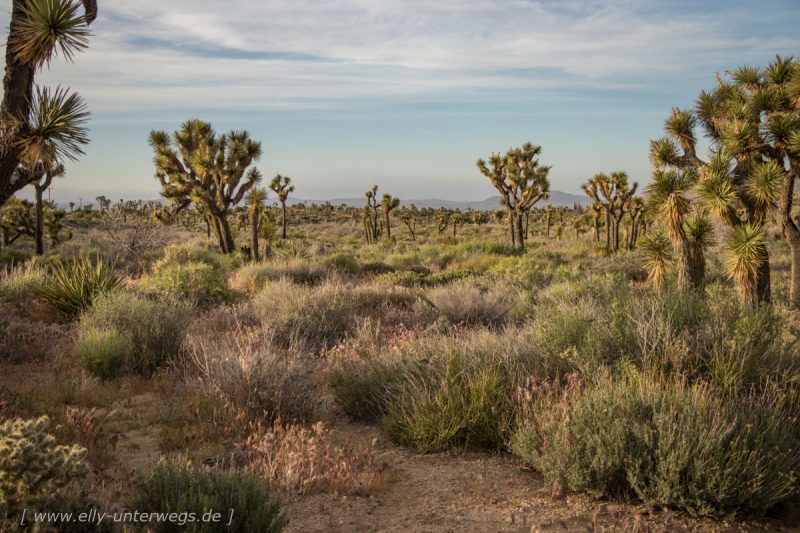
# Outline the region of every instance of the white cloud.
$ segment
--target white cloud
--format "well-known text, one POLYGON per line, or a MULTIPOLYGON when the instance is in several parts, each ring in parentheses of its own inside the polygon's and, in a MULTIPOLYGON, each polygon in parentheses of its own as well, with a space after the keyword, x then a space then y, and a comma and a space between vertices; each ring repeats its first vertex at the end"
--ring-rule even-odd
POLYGON ((244 109, 330 107, 349 100, 457 99, 492 90, 519 91, 641 87, 656 81, 673 79, 694 71, 712 72, 722 64, 744 61, 796 45, 796 41, 778 37, 741 39, 733 29, 740 15, 719 13, 709 15, 652 9, 652 2, 623 1, 541 2, 522 0, 415 0, 397 1, 353 0, 274 0, 267 2, 248 0, 103 0, 89 51, 76 57, 76 64, 57 63, 41 79, 73 86, 91 101, 94 112, 119 112, 176 108, 244 109))

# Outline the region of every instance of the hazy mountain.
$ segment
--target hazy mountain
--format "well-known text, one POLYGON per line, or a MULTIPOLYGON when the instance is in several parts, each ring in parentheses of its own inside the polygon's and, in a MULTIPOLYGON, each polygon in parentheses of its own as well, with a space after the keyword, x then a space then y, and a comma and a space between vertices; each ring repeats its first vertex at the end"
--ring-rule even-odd
MULTIPOLYGON (((444 207, 451 209, 462 209, 493 210, 501 207, 499 196, 494 196, 483 200, 467 201, 454 201, 439 199, 401 199, 401 205, 409 206, 413 204, 418 207, 431 207, 435 208, 444 207)), ((576 204, 585 205, 589 203, 589 199, 585 196, 578 195, 557 191, 551 191, 549 203, 556 206, 572 207, 576 204)), ((365 203, 365 198, 335 198, 327 200, 308 200, 290 198, 289 203, 322 204, 327 201, 336 206, 343 204, 356 207, 362 207, 365 203)), ((546 205, 546 201, 536 206, 546 205)))

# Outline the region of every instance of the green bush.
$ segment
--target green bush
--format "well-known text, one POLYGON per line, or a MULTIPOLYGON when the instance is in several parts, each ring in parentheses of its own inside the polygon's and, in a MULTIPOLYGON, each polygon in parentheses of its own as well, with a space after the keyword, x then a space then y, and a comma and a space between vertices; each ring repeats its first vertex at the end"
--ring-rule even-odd
POLYGON ((382 421, 383 426, 390 438, 399 443, 426 452, 438 451, 454 448, 487 449, 499 449, 504 445, 512 414, 508 389, 510 384, 507 369, 499 359, 482 359, 460 351, 456 351, 424 364, 406 366, 401 379, 397 385, 382 421))
POLYGON ((778 401, 746 395, 724 400, 711 388, 652 380, 634 374, 622 379, 606 379, 582 393, 566 394, 532 405, 512 441, 513 451, 550 479, 564 483, 570 490, 587 491, 606 496, 633 496, 651 506, 676 508, 698 516, 759 516, 797 495, 800 470, 797 426, 778 401))
POLYGON ((360 269, 360 265, 354 256, 351 254, 343 252, 339 252, 330 256, 327 261, 330 265, 339 270, 349 274, 357 273, 360 269))
POLYGON ((267 283, 286 279, 296 284, 315 285, 324 280, 328 274, 325 268, 309 261, 299 260, 286 261, 280 260, 260 263, 251 263, 242 267, 235 272, 231 278, 230 283, 233 289, 249 294, 254 294, 262 290, 267 283))
POLYGON ((210 305, 230 300, 230 295, 226 277, 220 264, 195 261, 173 261, 166 257, 154 265, 153 272, 148 276, 142 279, 141 286, 144 291, 182 298, 203 305, 210 305))
POLYGON ((85 256, 77 259, 65 261, 58 259, 53 262, 50 271, 41 283, 35 287, 35 294, 55 308, 69 316, 75 316, 91 306, 94 299, 103 293, 119 291, 125 287, 125 283, 122 277, 118 274, 113 265, 98 256, 93 259, 85 256))
POLYGON ((80 333, 76 346, 76 354, 90 373, 102 379, 110 379, 120 375, 123 371, 132 348, 132 344, 129 338, 112 329, 84 328, 80 333))
POLYGON ((109 355, 114 354, 127 342, 127 350, 124 360, 124 370, 131 372, 151 372, 178 354, 192 317, 192 309, 189 304, 176 300, 167 299, 155 301, 130 293, 116 293, 103 296, 97 299, 94 305, 81 316, 78 329, 79 335, 79 353, 84 354, 93 349, 99 354, 98 348, 107 347, 109 355))
POLYGON ((54 436, 47 432, 50 424, 47 416, 33 420, 13 419, 0 424, 0 527, 9 526, 14 529, 19 525, 21 513, 26 510, 29 517, 39 511, 59 511, 59 505, 73 490, 73 482, 83 478, 88 473, 84 461, 86 450, 77 446, 66 446, 58 445, 54 436))
POLYGON ((128 507, 144 513, 178 513, 179 518, 193 512, 197 522, 165 521, 152 521, 149 526, 157 533, 167 533, 187 531, 195 533, 234 532, 248 533, 253 532, 269 533, 282 531, 286 523, 279 500, 271 495, 267 481, 243 471, 211 472, 196 471, 173 463, 163 462, 155 467, 151 473, 140 478, 137 491, 128 507), (210 510, 223 514, 220 522, 201 522, 200 517, 210 510), (232 523, 228 525, 232 511, 232 523))

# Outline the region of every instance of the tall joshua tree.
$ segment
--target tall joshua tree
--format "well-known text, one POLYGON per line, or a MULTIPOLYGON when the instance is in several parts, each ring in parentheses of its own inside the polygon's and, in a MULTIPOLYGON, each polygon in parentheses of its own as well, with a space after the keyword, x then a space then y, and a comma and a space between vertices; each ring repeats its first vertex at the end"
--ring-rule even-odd
MULTIPOLYGON (((688 290, 699 285, 702 280, 695 279, 690 242, 685 226, 686 219, 690 212, 691 208, 690 200, 688 195, 696 180, 696 176, 691 172, 672 170, 656 170, 653 175, 653 179, 647 189, 649 206, 664 223, 677 256, 677 271, 678 287, 682 290, 688 290)), ((657 244, 661 245, 662 237, 658 236, 648 242, 648 249, 652 248, 657 244)))
POLYGON ((378 218, 378 211, 379 205, 377 193, 378 193, 378 186, 376 185, 369 190, 365 192, 367 203, 365 207, 365 213, 366 221, 369 225, 367 242, 376 242, 379 235, 378 218))
POLYGON ((550 185, 548 177, 551 166, 540 166, 538 158, 541 152, 541 147, 528 142, 521 147, 509 149, 505 155, 491 154, 488 163, 482 159, 478 159, 477 166, 480 171, 500 193, 502 203, 509 215, 512 246, 524 251, 523 218, 537 202, 548 198, 550 185))
POLYGON ((247 131, 233 131, 228 134, 218 136, 210 123, 193 119, 184 123, 180 129, 171 136, 166 131, 151 131, 150 144, 155 152, 156 177, 161 185, 163 197, 172 203, 176 212, 181 210, 193 203, 210 218, 222 252, 227 254, 236 251, 228 217, 231 209, 240 203, 247 193, 261 181, 261 173, 252 165, 262 156, 261 144, 251 139, 247 131))
POLYGON ((400 198, 394 197, 387 193, 384 193, 381 204, 383 213, 385 218, 385 222, 387 235, 387 240, 391 240, 390 213, 400 205, 400 198))
POLYGON ((715 89, 701 92, 693 109, 674 109, 665 124, 666 137, 651 142, 651 153, 660 166, 689 170, 698 175, 697 191, 702 202, 729 231, 727 247, 731 255, 728 272, 737 285, 745 303, 755 305, 771 301, 770 259, 766 246, 763 225, 770 210, 777 208, 783 234, 791 251, 790 303, 800 306, 800 229, 793 218, 794 187, 800 167, 800 74, 797 60, 779 56, 764 69, 745 66, 718 78, 715 89), (695 130, 699 127, 710 141, 710 156, 705 160, 698 156, 695 130))
POLYGON ((59 55, 71 61, 75 54, 88 46, 89 25, 97 16, 97 0, 13 0, 10 25, 6 48, 6 66, 3 84, 4 93, 0 113, 0 207, 17 191, 42 177, 27 170, 34 170, 37 162, 47 158, 52 165, 65 158, 73 159, 82 154, 81 146, 89 142, 85 125, 88 116, 86 106, 80 95, 59 87, 55 89, 35 87, 35 77, 43 66, 59 55))
POLYGON ((264 204, 267 197, 267 191, 261 187, 257 187, 252 189, 247 198, 248 210, 248 217, 250 226, 252 255, 253 260, 257 262, 260 260, 259 253, 259 237, 262 220, 262 214, 265 208, 264 204))
POLYGON ((290 193, 294 192, 295 188, 291 183, 291 179, 287 176, 282 176, 278 173, 273 179, 270 184, 270 189, 275 192, 281 204, 282 212, 282 239, 287 239, 287 225, 288 221, 287 212, 287 200, 290 193))

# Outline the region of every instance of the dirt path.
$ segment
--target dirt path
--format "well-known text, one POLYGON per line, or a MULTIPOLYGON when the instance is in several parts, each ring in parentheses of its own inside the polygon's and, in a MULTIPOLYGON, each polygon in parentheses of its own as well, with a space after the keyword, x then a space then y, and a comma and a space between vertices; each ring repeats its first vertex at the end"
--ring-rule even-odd
POLYGON ((328 495, 311 495, 288 503, 289 532, 486 532, 585 531, 754 531, 775 530, 777 525, 724 523, 691 519, 669 512, 650 513, 644 508, 622 504, 603 503, 581 495, 574 495, 562 500, 553 500, 541 478, 534 473, 522 470, 517 462, 509 456, 480 453, 420 455, 392 445, 377 428, 354 424, 337 424, 336 433, 345 434, 355 442, 377 439, 380 456, 389 466, 389 480, 384 491, 372 497, 333 499, 328 495))

